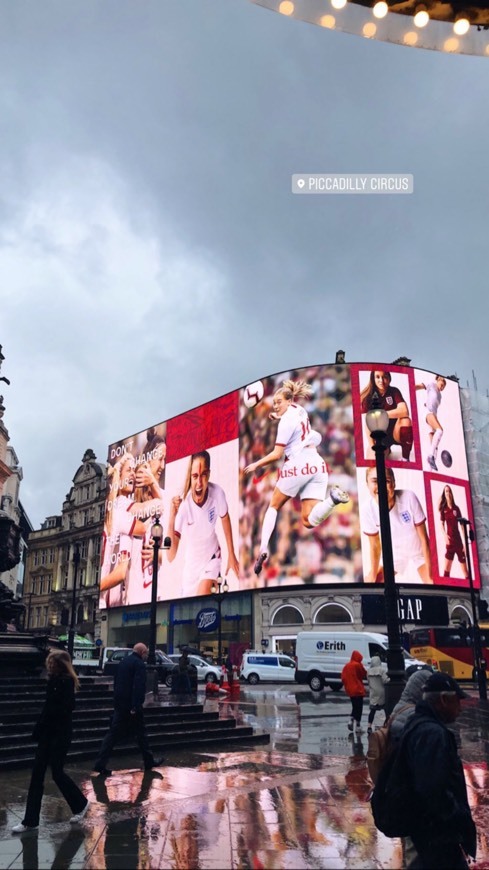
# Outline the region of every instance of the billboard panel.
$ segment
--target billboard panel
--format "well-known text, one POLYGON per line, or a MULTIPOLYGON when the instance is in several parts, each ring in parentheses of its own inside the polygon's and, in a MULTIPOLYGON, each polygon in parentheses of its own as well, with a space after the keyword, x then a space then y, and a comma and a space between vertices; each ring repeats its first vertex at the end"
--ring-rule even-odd
MULTIPOLYGON (((230 591, 302 584, 382 584, 383 578, 374 456, 365 418, 375 391, 390 419, 386 440, 388 488, 396 579, 403 584, 468 586, 467 570, 460 534, 459 516, 473 518, 458 387, 455 382, 418 369, 377 363, 313 366, 271 376, 109 446, 109 469, 101 579, 101 608, 150 602, 152 577, 151 526, 157 514, 172 546, 159 554, 158 600, 168 600, 209 594, 214 579, 226 576, 230 591)), ((480 586, 476 549, 472 549, 474 586, 480 586)))

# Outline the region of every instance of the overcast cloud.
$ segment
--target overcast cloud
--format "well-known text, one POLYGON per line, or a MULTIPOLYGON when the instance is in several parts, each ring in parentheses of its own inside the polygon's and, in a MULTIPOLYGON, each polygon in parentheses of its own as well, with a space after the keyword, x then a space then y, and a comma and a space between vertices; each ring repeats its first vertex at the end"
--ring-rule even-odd
POLYGON ((48 515, 58 512, 85 449, 91 447, 105 461, 107 444, 271 372, 334 360, 335 350, 343 347, 348 361, 391 360, 404 353, 418 366, 458 374, 464 385, 475 368, 480 389, 487 389, 487 257, 489 180, 487 175, 489 59, 444 55, 379 43, 321 29, 274 14, 245 0, 10 0, 0 0, 0 231, 1 341, 6 360, 2 371, 13 383, 4 387, 5 421, 25 474, 20 496, 35 528, 48 515), (289 181, 294 172, 413 172, 416 192, 411 196, 293 196, 289 181))

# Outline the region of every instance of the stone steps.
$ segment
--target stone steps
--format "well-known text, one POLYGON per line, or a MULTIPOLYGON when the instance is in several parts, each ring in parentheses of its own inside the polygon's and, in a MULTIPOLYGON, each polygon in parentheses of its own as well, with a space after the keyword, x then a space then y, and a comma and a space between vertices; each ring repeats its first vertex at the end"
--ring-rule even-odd
MULTIPOLYGON (((196 746, 217 744, 221 748, 235 743, 264 744, 269 743, 269 734, 255 732, 251 726, 237 725, 235 718, 220 718, 217 711, 204 711, 204 705, 199 703, 175 704, 172 697, 165 690, 160 692, 159 702, 145 707, 145 722, 150 744, 153 750, 160 753, 171 748, 187 748, 196 746)), ((32 738, 32 731, 45 697, 45 681, 0 678, 0 770, 27 768, 33 764, 37 744, 32 738)), ((95 758, 108 728, 113 709, 111 685, 86 678, 78 695, 73 720, 73 738, 66 763, 95 758)), ((137 751, 134 740, 128 740, 119 744, 113 751, 114 757, 137 751)))

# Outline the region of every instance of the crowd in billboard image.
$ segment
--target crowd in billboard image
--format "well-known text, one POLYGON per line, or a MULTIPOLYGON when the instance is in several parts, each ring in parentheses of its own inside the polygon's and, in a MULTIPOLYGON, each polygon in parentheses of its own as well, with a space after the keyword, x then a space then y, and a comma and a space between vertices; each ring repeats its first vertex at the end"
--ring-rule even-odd
POLYGON ((349 369, 345 365, 316 367, 283 373, 263 380, 263 396, 253 409, 241 404, 240 437, 241 507, 240 524, 240 558, 241 580, 243 587, 362 581, 359 541, 360 537, 354 457, 353 421, 349 369))
MULTIPOLYGON (((375 402, 386 410, 389 420, 386 442, 387 483, 396 581, 405 584, 468 586, 468 570, 460 518, 473 519, 458 386, 454 380, 411 367, 380 364, 339 364, 303 368, 270 376, 109 446, 108 488, 102 553, 101 608, 148 603, 151 598, 153 559, 152 526, 157 515, 171 544, 159 552, 157 600, 171 600, 209 595, 218 579, 226 578, 230 591, 279 586, 349 583, 380 584, 384 583, 375 460, 365 416, 375 402)), ((471 547, 475 588, 480 585, 476 551, 471 547)))

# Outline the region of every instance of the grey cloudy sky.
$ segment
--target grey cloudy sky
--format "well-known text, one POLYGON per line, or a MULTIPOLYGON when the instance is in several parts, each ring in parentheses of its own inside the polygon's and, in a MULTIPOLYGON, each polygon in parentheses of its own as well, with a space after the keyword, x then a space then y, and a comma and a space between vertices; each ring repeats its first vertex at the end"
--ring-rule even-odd
POLYGON ((0 0, 0 338, 5 356, 5 422, 25 473, 21 497, 35 527, 49 514, 58 513, 84 450, 90 446, 103 461, 109 443, 269 373, 332 360, 338 347, 346 350, 347 361, 391 360, 404 353, 420 367, 458 374, 464 384, 475 368, 481 390, 489 386, 487 371, 488 108, 489 60, 408 49, 321 29, 273 13, 243 0, 5 0, 0 0), (411 196, 293 196, 289 178, 295 172, 413 172, 416 192, 411 196))

